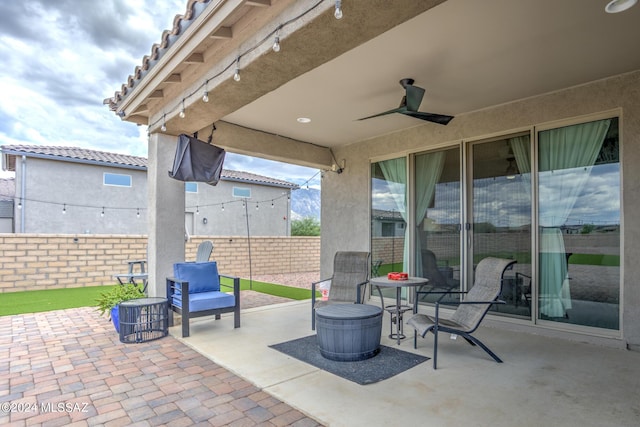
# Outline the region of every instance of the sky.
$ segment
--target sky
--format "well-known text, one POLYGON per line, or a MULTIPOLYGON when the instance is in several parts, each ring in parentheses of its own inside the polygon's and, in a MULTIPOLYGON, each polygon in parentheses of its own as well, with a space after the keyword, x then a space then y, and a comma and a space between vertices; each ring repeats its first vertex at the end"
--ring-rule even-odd
MULTIPOLYGON (((187 0, 40 0, 14 1, 2 0, 0 4, 0 92, 4 100, 0 103, 0 145, 12 145, 16 144, 70 146, 147 157, 147 127, 122 121, 102 103, 104 99, 112 97, 142 61, 143 55, 150 55, 152 44, 161 42, 162 31, 172 29, 174 16, 185 13, 187 0)), ((228 153, 224 165, 225 169, 249 172, 285 180, 306 186, 309 179, 316 175, 308 185, 312 188, 320 188, 320 175, 314 169, 228 153)), ((1 177, 11 176, 3 171, 1 177)))

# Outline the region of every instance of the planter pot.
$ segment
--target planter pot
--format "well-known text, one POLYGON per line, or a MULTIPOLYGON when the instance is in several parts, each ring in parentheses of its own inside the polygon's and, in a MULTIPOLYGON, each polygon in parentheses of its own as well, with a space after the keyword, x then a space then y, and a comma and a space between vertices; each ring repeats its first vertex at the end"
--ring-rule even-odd
POLYGON ((117 305, 111 309, 111 319, 117 332, 119 333, 119 306, 117 305))

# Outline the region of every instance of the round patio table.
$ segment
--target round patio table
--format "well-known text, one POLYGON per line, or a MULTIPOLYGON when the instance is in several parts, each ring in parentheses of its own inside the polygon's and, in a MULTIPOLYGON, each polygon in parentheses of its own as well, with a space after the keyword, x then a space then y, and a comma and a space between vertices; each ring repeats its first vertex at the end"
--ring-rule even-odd
MULTIPOLYGON (((378 288, 383 287, 392 288, 396 288, 396 301, 395 305, 387 305, 382 308, 391 314, 390 326, 391 332, 389 337, 397 340, 397 344, 400 345, 400 340, 406 338, 403 332, 403 313, 407 311, 412 310, 412 306, 406 304, 402 304, 401 297, 401 289, 404 287, 415 287, 427 284, 429 280, 425 278, 417 277, 410 277, 405 280, 392 280, 385 277, 370 278, 370 283, 378 288), (396 322, 396 329, 394 332, 393 323, 396 322)), ((384 301, 380 302, 384 305, 384 301)))

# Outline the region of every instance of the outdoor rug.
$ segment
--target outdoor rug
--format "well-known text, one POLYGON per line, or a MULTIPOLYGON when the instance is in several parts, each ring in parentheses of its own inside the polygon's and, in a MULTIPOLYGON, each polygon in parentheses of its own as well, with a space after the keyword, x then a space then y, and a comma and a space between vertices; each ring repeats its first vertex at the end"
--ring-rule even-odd
POLYGON ((306 337, 268 346, 297 359, 333 374, 362 385, 375 383, 392 377, 429 359, 430 358, 393 348, 381 345, 379 353, 374 357, 361 361, 334 361, 324 358, 320 353, 317 343, 316 334, 306 337))

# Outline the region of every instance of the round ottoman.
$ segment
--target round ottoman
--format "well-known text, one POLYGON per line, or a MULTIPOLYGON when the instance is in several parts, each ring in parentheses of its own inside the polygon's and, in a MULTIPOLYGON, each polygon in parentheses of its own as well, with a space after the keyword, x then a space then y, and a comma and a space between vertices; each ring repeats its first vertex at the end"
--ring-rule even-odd
POLYGON ((318 345, 322 356, 328 359, 338 361, 356 361, 363 360, 373 357, 379 352, 382 323, 382 309, 376 306, 361 304, 334 304, 316 308, 316 324, 318 345))

